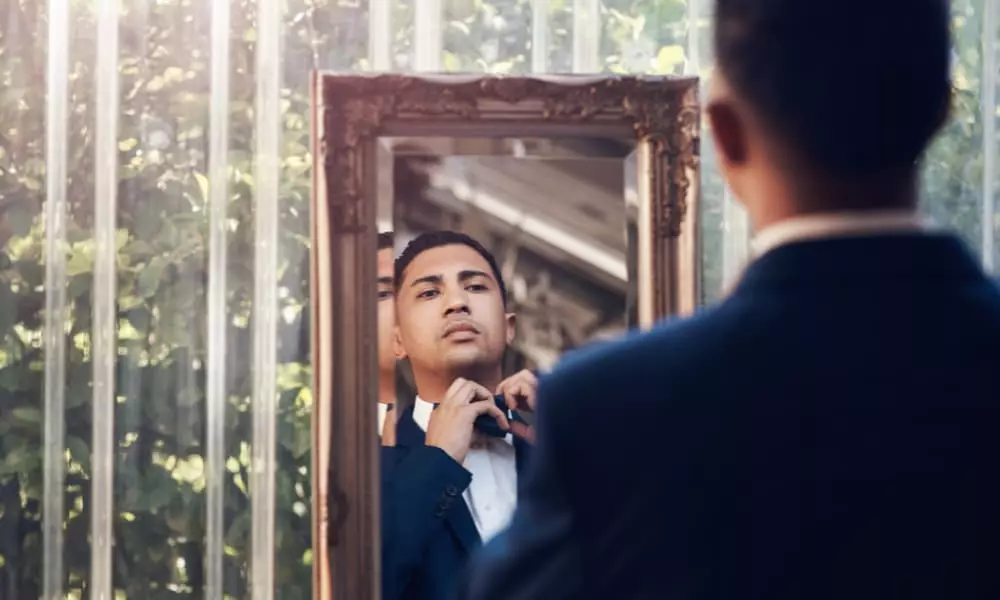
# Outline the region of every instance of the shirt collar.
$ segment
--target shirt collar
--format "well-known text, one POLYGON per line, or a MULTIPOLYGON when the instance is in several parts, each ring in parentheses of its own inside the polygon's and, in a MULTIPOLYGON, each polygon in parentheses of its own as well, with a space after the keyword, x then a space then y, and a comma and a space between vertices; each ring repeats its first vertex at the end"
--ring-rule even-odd
POLYGON ((425 432, 427 429, 431 415, 434 409, 434 404, 428 402, 417 396, 415 399, 413 409, 413 419, 420 428, 425 432))
POLYGON ((933 224, 913 210, 888 210, 882 211, 848 212, 808 215, 784 220, 762 229, 754 238, 751 245, 754 255, 759 256, 779 246, 794 242, 813 239, 927 230, 933 224))
MULTIPOLYGON (((413 406, 413 421, 426 433, 429 422, 436 405, 423 399, 419 396, 416 396, 413 406)), ((512 435, 508 433, 504 439, 508 444, 512 444, 512 435)), ((508 410, 508 417, 510 417, 510 413, 508 410)))

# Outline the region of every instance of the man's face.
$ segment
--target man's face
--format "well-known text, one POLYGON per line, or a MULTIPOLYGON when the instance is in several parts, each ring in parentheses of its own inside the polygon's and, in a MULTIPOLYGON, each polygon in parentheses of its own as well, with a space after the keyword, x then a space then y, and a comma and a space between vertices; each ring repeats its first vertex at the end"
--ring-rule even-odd
POLYGON ((387 248, 377 251, 377 291, 378 313, 378 361, 379 371, 383 373, 394 371, 395 367, 394 338, 395 316, 395 310, 393 286, 393 248, 387 248))
POLYGON ((409 359, 414 368, 439 373, 461 371, 469 368, 498 366, 507 345, 512 341, 514 333, 514 315, 506 313, 499 286, 487 261, 473 248, 460 244, 455 244, 429 249, 416 256, 403 273, 397 296, 397 356, 409 359))

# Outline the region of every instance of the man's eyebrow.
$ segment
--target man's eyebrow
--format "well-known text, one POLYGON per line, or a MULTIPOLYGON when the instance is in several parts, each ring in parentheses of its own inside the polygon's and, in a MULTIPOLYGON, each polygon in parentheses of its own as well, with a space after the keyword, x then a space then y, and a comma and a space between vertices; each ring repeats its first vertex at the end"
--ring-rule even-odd
POLYGON ((431 283, 432 284, 440 284, 443 280, 442 276, 438 275, 428 275, 417 278, 412 282, 410 288, 421 284, 431 283))
POLYGON ((492 280, 494 279, 490 274, 484 271, 470 269, 459 271, 458 277, 459 281, 465 281, 469 279, 477 278, 481 277, 486 278, 492 280))
POLYGON ((392 285, 393 283, 393 277, 389 276, 378 277, 377 283, 380 285, 392 285))

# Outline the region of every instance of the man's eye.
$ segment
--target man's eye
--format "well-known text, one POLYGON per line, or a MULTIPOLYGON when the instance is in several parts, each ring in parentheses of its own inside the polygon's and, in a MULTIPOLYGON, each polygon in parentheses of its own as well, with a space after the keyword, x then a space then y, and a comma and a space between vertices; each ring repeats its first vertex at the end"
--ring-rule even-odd
POLYGON ((391 291, 384 290, 380 290, 378 293, 378 299, 381 300, 392 298, 393 294, 391 291))
POLYGON ((466 288, 470 291, 474 291, 478 292, 485 291, 488 289, 486 285, 482 284, 471 284, 466 288))
POLYGON ((437 290, 432 289, 428 289, 418 293, 417 297, 422 299, 426 299, 431 298, 437 295, 437 290))

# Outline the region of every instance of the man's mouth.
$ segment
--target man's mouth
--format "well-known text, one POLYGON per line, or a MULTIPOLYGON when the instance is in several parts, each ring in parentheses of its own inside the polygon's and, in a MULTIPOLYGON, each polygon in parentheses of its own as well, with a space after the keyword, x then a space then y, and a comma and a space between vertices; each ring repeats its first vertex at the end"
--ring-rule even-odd
POLYGON ((445 329, 442 337, 446 338, 458 334, 479 334, 479 329, 469 322, 457 322, 448 325, 445 329))

